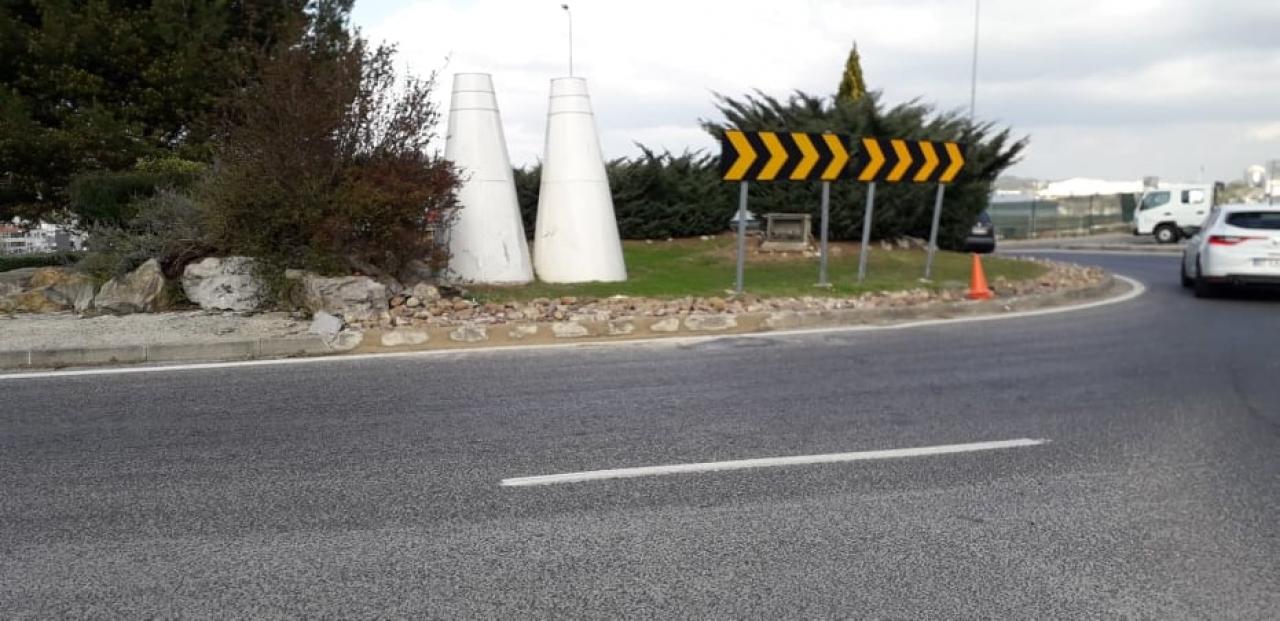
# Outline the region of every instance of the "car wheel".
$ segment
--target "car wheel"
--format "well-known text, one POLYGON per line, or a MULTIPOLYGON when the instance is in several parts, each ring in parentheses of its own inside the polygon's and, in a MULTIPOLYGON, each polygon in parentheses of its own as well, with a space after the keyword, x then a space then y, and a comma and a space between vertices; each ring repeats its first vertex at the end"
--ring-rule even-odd
POLYGON ((1215 296, 1218 290, 1217 286, 1207 281, 1201 274, 1200 264, 1197 259, 1196 273, 1196 277, 1194 281, 1194 295, 1198 298, 1210 298, 1215 296))
POLYGON ((1180 263, 1180 278, 1181 286, 1185 288, 1191 288, 1195 285, 1195 281, 1187 274, 1185 260, 1180 263))
POLYGON ((1175 226, 1169 224, 1165 224, 1157 227, 1154 232, 1154 236, 1157 243, 1164 244, 1168 244, 1175 243, 1179 238, 1179 232, 1175 226))

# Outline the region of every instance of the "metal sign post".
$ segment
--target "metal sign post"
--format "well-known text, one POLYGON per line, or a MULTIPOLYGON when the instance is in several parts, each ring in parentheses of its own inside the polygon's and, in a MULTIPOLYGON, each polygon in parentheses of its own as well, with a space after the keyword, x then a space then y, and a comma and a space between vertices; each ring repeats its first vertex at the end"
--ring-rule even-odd
POLYGON ((858 279, 859 284, 865 280, 869 252, 871 227, 874 205, 876 183, 873 181, 868 184, 867 198, 861 242, 858 279))
POLYGON ((868 183, 867 205, 863 230, 858 281, 862 282, 865 278, 869 253, 870 231, 874 207, 875 182, 879 181, 924 183, 939 182, 934 209, 925 274, 926 279, 930 277, 940 219, 944 185, 953 181, 965 163, 962 145, 952 142, 934 142, 926 140, 884 139, 864 136, 861 141, 862 148, 856 153, 852 166, 854 179, 868 183))
POLYGON ((721 138, 720 172, 723 181, 740 182, 735 293, 744 293, 744 270, 746 251, 746 229, 748 181, 822 181, 822 257, 820 271, 820 284, 826 284, 828 222, 830 181, 847 178, 850 156, 847 136, 825 133, 726 130, 721 138))
POLYGON ((828 279, 828 248, 829 214, 830 182, 824 181, 822 185, 820 224, 820 252, 819 287, 830 287, 831 285, 828 279))
POLYGON ((939 183, 937 188, 929 241, 927 251, 927 257, 924 275, 925 280, 931 280, 931 270, 937 248, 937 239, 944 194, 945 190, 945 184, 939 183))
POLYGON ((737 256, 735 293, 740 296, 744 291, 744 272, 746 241, 746 227, 748 192, 748 182, 743 180, 740 184, 737 230, 737 256))

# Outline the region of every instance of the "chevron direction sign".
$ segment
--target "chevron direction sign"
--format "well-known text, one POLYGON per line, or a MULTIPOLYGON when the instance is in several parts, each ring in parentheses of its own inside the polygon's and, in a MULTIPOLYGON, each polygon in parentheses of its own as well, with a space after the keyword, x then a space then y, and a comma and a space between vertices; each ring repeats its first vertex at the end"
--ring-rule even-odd
POLYGON ((949 183, 953 181, 965 163, 963 146, 958 143, 876 138, 861 138, 861 144, 851 167, 851 177, 862 182, 874 182, 878 181, 923 183, 928 182, 949 183))
POLYGON ((729 129, 721 139, 720 167, 723 181, 832 181, 848 178, 848 163, 850 159, 847 136, 827 133, 781 132, 748 132, 729 129))

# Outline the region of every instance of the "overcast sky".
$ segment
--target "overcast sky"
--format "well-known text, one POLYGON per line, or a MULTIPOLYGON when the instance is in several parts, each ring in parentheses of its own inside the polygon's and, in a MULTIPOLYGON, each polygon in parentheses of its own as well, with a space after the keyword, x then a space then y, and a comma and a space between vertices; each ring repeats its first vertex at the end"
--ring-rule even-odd
MULTIPOLYGON (((1154 174, 1170 180, 1235 180, 1247 165, 1280 158, 1280 0, 982 0, 976 113, 1031 137, 1030 150, 1010 174, 1052 179, 1079 176, 1125 179, 1154 174)), ((699 118, 717 118, 711 93, 742 94, 756 88, 781 96, 797 89, 816 94, 834 94, 850 43, 857 40, 868 88, 882 90, 888 103, 919 97, 946 109, 968 108, 974 0, 573 0, 575 73, 588 79, 606 157, 633 154, 635 141, 658 149, 716 148, 698 125, 699 118)), ((403 60, 416 74, 441 69, 440 99, 445 106, 453 72, 493 73, 512 158, 517 165, 541 158, 549 79, 567 74, 567 20, 558 0, 357 0, 354 20, 369 39, 397 43, 403 60)))

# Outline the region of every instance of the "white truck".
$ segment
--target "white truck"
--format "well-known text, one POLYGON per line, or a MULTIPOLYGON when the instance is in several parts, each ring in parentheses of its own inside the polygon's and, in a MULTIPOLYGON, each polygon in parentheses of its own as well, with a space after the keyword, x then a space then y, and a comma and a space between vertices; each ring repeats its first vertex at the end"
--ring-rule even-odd
POLYGON ((1215 198, 1215 184, 1164 184, 1159 187, 1145 190, 1139 194, 1133 222, 1133 235, 1153 235, 1157 242, 1163 244, 1174 243, 1195 233, 1203 223, 1213 207, 1215 198))

